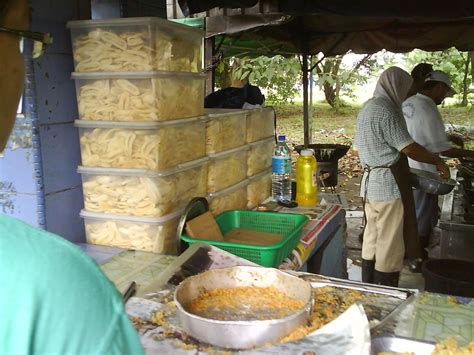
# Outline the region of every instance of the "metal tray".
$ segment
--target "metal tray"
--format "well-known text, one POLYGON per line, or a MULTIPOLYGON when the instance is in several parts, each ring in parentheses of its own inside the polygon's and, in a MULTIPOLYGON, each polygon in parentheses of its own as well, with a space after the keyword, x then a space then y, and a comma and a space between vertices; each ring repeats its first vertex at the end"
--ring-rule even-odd
POLYGON ((373 331, 382 327, 388 322, 409 303, 413 301, 416 290, 396 288, 380 285, 376 285, 338 279, 307 273, 294 273, 301 278, 309 282, 313 288, 326 287, 333 287, 335 292, 339 293, 340 297, 344 297, 344 290, 355 290, 359 291, 363 294, 362 299, 357 302, 363 306, 369 321, 370 329, 373 331))
POLYGON ((413 339, 400 337, 395 337, 381 336, 379 337, 375 337, 371 339, 371 355, 376 355, 381 352, 404 353, 412 353, 416 355, 430 355, 433 351, 436 346, 432 343, 426 342, 413 339))

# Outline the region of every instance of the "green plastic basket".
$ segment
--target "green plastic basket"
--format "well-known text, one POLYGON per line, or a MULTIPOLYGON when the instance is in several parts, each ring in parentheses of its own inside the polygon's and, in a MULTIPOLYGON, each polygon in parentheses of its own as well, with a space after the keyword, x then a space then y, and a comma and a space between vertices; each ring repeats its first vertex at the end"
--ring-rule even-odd
POLYGON ((278 234, 282 235, 282 242, 268 246, 259 246, 210 240, 195 239, 186 235, 181 235, 181 239, 190 245, 194 243, 203 242, 220 248, 233 254, 246 259, 263 266, 272 267, 277 267, 289 254, 295 247, 300 239, 301 235, 302 229, 308 220, 307 216, 295 214, 250 211, 244 210, 230 210, 222 213, 216 217, 216 221, 223 234, 235 228, 240 228, 258 231, 278 234))

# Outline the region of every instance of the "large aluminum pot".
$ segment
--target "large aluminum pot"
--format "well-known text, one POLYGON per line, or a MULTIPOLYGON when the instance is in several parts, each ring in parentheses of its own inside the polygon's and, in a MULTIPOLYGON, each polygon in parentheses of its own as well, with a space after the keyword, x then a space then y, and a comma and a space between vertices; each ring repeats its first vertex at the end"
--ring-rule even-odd
POLYGON ((427 193, 438 195, 443 195, 447 194, 452 191, 457 184, 456 180, 450 179, 445 180, 441 178, 438 174, 418 169, 410 168, 411 178, 412 182, 412 186, 423 191, 427 193))
POLYGON ((176 289, 174 299, 177 306, 177 311, 182 328, 191 336, 202 342, 225 348, 236 349, 247 349, 274 342, 290 333, 298 327, 307 323, 309 319, 312 307, 312 289, 310 283, 276 269, 247 266, 238 266, 229 268, 211 270, 185 279, 176 289), (268 287, 272 286, 281 292, 292 298, 304 301, 304 307, 289 316, 283 318, 270 320, 234 321, 224 321, 205 318, 191 313, 186 310, 186 306, 193 300, 199 297, 202 293, 218 288, 233 288, 245 286, 268 287))

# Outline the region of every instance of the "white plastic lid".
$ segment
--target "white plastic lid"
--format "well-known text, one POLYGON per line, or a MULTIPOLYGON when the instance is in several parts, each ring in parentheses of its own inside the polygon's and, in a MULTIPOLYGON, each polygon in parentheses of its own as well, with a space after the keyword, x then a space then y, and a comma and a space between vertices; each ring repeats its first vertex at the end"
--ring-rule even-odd
POLYGON ((217 159, 226 157, 234 153, 237 153, 241 151, 245 151, 250 149, 250 147, 246 144, 239 147, 224 151, 217 153, 211 153, 207 155, 212 159, 217 159))
POLYGON ((185 209, 181 209, 161 217, 142 217, 123 215, 104 213, 92 212, 85 210, 81 210, 80 217, 86 219, 90 219, 107 221, 111 220, 129 222, 137 223, 141 223, 162 224, 168 221, 173 219, 180 218, 185 209))
POLYGON ((75 80, 86 80, 127 79, 129 80, 138 79, 171 78, 186 78, 200 79, 204 80, 206 78, 206 74, 201 73, 185 72, 161 71, 148 71, 126 72, 108 72, 105 71, 101 72, 73 72, 70 77, 75 80))
POLYGON ((192 33, 201 37, 205 37, 205 32, 199 29, 164 19, 155 17, 137 17, 133 18, 117 18, 111 19, 87 20, 71 21, 67 22, 67 28, 76 29, 102 27, 117 27, 136 26, 153 24, 159 26, 159 29, 166 29, 178 31, 183 31, 187 32, 187 35, 192 33))
POLYGON ((250 183, 250 179, 245 179, 240 182, 217 192, 211 193, 208 194, 208 199, 211 200, 218 197, 228 194, 229 194, 241 188, 245 187, 250 183))
POLYGON ((217 119, 224 118, 233 117, 238 115, 247 116, 247 112, 245 110, 239 109, 225 109, 209 108, 205 108, 204 113, 208 116, 213 119, 217 119))
POLYGON ((314 151, 311 149, 303 149, 302 151, 301 149, 300 155, 303 156, 312 156, 314 155, 314 151))
POLYGON ((272 173, 272 168, 271 168, 264 170, 264 171, 252 176, 248 177, 248 178, 251 182, 255 180, 257 180, 266 176, 270 176, 272 173))
POLYGON ((253 142, 248 143, 249 146, 252 147, 256 146, 257 145, 265 144, 270 142, 274 143, 275 142, 275 138, 273 136, 268 138, 267 138, 253 142))
POLYGON ((198 116, 189 118, 174 120, 153 122, 133 121, 114 121, 92 120, 75 120, 74 123, 75 127, 82 128, 104 128, 109 129, 113 128, 124 129, 147 130, 157 129, 168 126, 182 125, 199 121, 203 121, 207 120, 207 116, 198 116))
POLYGON ((200 159, 176 165, 176 166, 170 169, 165 170, 158 172, 151 171, 143 169, 127 169, 117 168, 95 167, 89 167, 79 166, 76 171, 80 174, 97 175, 130 176, 147 177, 151 178, 162 177, 168 176, 191 169, 204 165, 209 159, 208 156, 200 159))

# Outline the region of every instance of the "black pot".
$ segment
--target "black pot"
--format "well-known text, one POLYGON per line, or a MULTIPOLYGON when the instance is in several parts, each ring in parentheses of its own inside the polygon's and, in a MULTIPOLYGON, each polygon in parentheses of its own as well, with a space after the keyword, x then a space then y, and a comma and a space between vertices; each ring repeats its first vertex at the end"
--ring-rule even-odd
POLYGON ((474 160, 466 158, 460 158, 461 165, 465 166, 471 169, 474 169, 474 160))
POLYGON ((441 259, 433 259, 425 262, 423 266, 423 275, 425 278, 425 290, 427 291, 451 295, 469 297, 474 297, 474 273, 471 271, 474 270, 474 262, 463 261, 459 260, 441 259))
POLYGON ((335 144, 309 144, 308 146, 300 145, 293 147, 299 153, 304 149, 312 149, 317 162, 333 162, 338 160, 346 154, 350 147, 349 145, 335 144))

